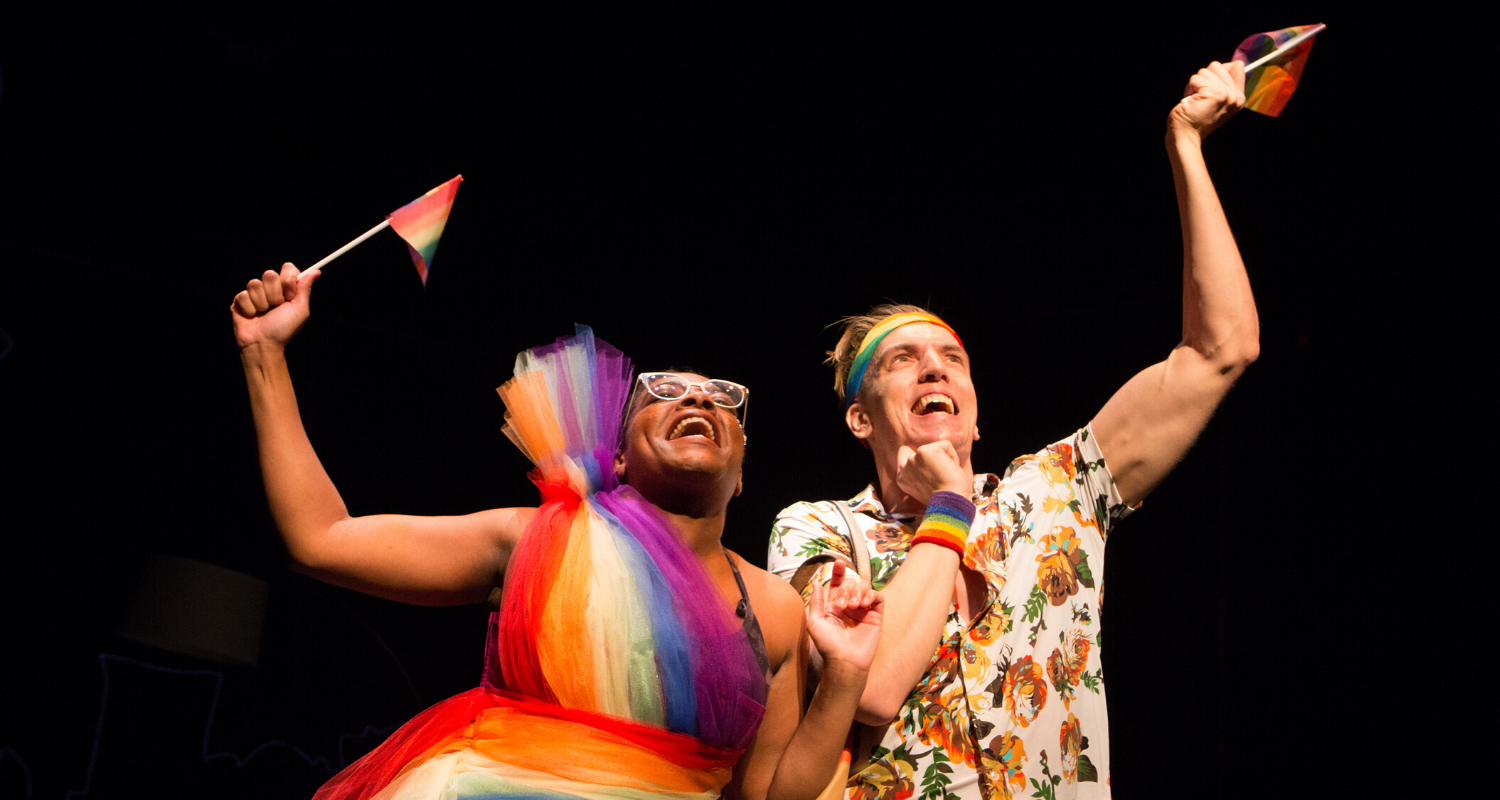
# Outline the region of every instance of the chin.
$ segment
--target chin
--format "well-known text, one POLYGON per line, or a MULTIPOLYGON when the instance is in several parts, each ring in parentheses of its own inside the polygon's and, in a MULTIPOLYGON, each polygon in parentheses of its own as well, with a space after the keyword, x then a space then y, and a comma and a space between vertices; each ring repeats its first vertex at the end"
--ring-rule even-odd
POLYGON ((695 474, 722 474, 727 468, 725 454, 700 450, 698 451, 661 453, 660 458, 661 463, 671 471, 695 474))
POLYGON ((971 426, 964 424, 962 420, 950 419, 914 425, 909 428, 909 439, 913 441, 919 441, 923 444, 944 440, 956 441, 964 436, 966 430, 972 430, 971 426))

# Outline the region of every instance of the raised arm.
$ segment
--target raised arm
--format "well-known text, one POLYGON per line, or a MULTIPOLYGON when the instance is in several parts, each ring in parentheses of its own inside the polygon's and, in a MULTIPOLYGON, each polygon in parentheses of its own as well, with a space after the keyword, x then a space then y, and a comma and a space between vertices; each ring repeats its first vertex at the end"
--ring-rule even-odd
POLYGON ((1245 268, 1203 159, 1202 140, 1244 104, 1242 63, 1212 63, 1190 79, 1183 101, 1175 105, 1168 116, 1167 146, 1175 183, 1183 240, 1183 311, 1182 340, 1164 360, 1139 373, 1114 394, 1092 422, 1092 428, 1122 498, 1131 504, 1141 501, 1179 463, 1229 389, 1259 352, 1258 318, 1245 268))
POLYGON ((285 355, 285 346, 308 319, 311 288, 319 273, 302 274, 288 262, 279 274, 268 270, 233 299, 231 312, 246 378, 256 428, 262 474, 271 511, 297 569, 321 580, 394 600, 435 606, 483 601, 498 584, 509 554, 535 510, 526 508, 490 510, 464 516, 438 517, 379 515, 352 518, 313 449, 301 421, 285 355))

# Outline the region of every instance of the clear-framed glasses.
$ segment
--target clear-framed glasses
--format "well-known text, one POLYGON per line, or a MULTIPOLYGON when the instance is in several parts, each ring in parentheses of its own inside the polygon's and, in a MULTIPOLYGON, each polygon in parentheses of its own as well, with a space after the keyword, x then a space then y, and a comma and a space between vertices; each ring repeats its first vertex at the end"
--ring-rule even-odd
POLYGON ((741 427, 745 425, 749 389, 740 384, 720 379, 709 379, 699 382, 691 381, 679 374, 667 372, 642 373, 638 378, 642 388, 654 398, 661 400, 672 400, 679 399, 700 388, 716 406, 733 410, 741 427))

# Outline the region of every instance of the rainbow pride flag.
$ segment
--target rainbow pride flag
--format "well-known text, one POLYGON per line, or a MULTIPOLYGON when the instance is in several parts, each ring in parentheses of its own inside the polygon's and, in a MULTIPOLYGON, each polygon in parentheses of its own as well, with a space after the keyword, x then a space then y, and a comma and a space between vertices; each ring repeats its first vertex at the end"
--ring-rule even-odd
POLYGON ((386 215, 391 227, 407 244, 424 287, 438 243, 446 224, 462 175, 458 176, 431 190, 416 200, 386 215))
POLYGON ((1246 109, 1277 118, 1295 90, 1311 49, 1315 35, 1327 27, 1322 24, 1293 27, 1277 31, 1254 34, 1244 40, 1235 51, 1233 59, 1246 64, 1245 92, 1246 96, 1246 109))

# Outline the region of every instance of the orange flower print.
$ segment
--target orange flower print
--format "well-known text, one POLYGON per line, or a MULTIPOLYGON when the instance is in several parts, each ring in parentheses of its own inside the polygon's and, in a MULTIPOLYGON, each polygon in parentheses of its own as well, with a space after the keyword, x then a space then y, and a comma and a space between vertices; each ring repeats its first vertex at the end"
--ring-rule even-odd
POLYGON ((1058 605, 1079 592, 1079 570, 1074 569, 1074 552, 1079 552, 1079 538, 1068 525, 1058 525, 1038 542, 1041 547, 1041 554, 1036 557, 1041 566, 1037 568, 1037 583, 1047 595, 1047 602, 1058 605))
POLYGON ((1056 554, 1037 556, 1042 565, 1038 569, 1038 584, 1053 606, 1060 606, 1069 597, 1078 593, 1078 583, 1076 573, 1066 558, 1056 554))
MULTIPOLYGON (((905 717, 902 728, 904 736, 914 733, 923 744, 942 748, 951 761, 972 766, 974 762, 973 742, 966 732, 966 726, 951 709, 955 706, 954 698, 962 696, 962 682, 957 679, 960 666, 959 651, 952 643, 945 643, 923 680, 917 685, 914 711, 905 717)), ((914 700, 908 700, 908 709, 914 700)))
POLYGON ((1053 484, 1066 484, 1074 477, 1075 471, 1072 447, 1064 443, 1057 443, 1049 447, 1039 460, 1038 465, 1043 475, 1053 484))
POLYGON ((848 800, 906 800, 912 797, 915 791, 914 766, 909 760, 898 757, 898 753, 904 754, 904 748, 898 748, 898 752, 889 755, 875 762, 852 778, 848 791, 848 800))
POLYGON ((1046 705, 1047 689, 1041 665, 1035 663, 1030 655, 1020 659, 1012 665, 1006 676, 1002 689, 1005 710, 1009 711, 1012 721, 1023 727, 1028 727, 1046 705))
POLYGON ((1002 524, 988 525, 982 532, 972 531, 965 555, 965 563, 972 568, 982 572, 989 571, 1003 574, 1003 570, 999 568, 1009 555, 1009 549, 1002 524))
POLYGON ((958 665, 958 653, 951 643, 945 642, 927 672, 918 685, 923 705, 941 705, 943 695, 952 684, 957 675, 958 665))
POLYGON ((1087 664, 1088 656, 1091 645, 1088 636, 1081 631, 1074 631, 1071 637, 1067 637, 1060 648, 1054 648, 1047 664, 1047 673, 1052 685, 1062 699, 1066 708, 1070 708, 1070 702, 1074 695, 1074 689, 1078 684, 1087 664))
POLYGON ((1043 550, 1044 555, 1054 554, 1066 557, 1071 561, 1076 561, 1075 555, 1081 547, 1081 541, 1073 529, 1064 525, 1058 525, 1038 542, 1038 546, 1043 550))
POLYGON ((934 715, 934 724, 930 725, 922 732, 921 740, 933 746, 941 747, 949 759, 956 764, 963 764, 972 768, 975 764, 975 754, 973 748, 973 741, 965 726, 960 724, 951 713, 945 712, 934 715))
POLYGON ((1022 739, 1012 734, 1004 734, 994 738, 980 754, 981 767, 988 773, 999 798, 1009 799, 1015 796, 1015 790, 1025 790, 1026 780, 1023 770, 1026 756, 1022 739))
POLYGON ((880 524, 866 534, 869 539, 874 543, 876 551, 881 553, 896 552, 909 552, 911 545, 911 540, 914 536, 914 532, 905 530, 899 525, 887 524, 880 524))
POLYGON ((1082 739, 1081 724, 1074 714, 1069 713, 1060 731, 1059 740, 1062 762, 1062 773, 1065 780, 1070 783, 1077 779, 1079 757, 1082 747, 1082 739))
POLYGON ((970 640, 980 646, 986 647, 994 643, 1002 635, 1009 632, 1013 628, 1012 617, 1014 608, 1002 600, 992 604, 981 619, 974 623, 968 634, 970 640))
POLYGON ((1077 594, 1080 578, 1088 586, 1093 586, 1091 573, 1080 575, 1079 564, 1086 564, 1087 557, 1081 546, 1081 541, 1074 530, 1066 526, 1054 526, 1052 533, 1042 537, 1038 543, 1042 551, 1035 559, 1040 565, 1038 569, 1038 583, 1052 606, 1060 606, 1070 597, 1077 594))
POLYGON ((1063 658, 1060 649, 1054 649, 1048 660, 1047 671, 1053 687, 1064 704, 1065 708, 1070 709, 1072 700, 1074 696, 1073 685, 1067 677, 1063 658))

